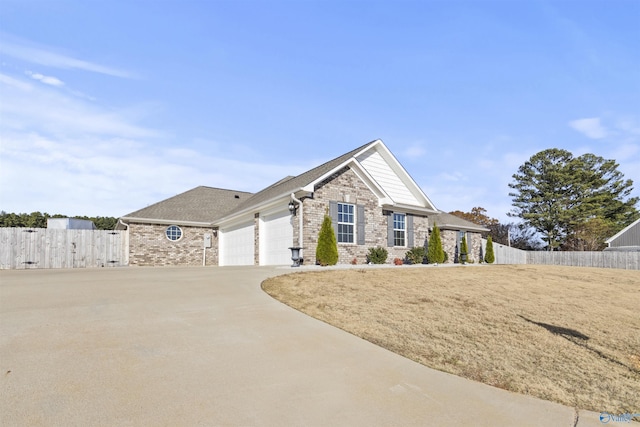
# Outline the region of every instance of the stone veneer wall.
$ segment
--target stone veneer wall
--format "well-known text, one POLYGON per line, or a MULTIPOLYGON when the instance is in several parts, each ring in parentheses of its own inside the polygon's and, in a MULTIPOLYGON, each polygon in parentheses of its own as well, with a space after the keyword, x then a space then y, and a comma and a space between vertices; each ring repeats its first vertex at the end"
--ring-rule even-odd
MULTIPOLYGON (((303 246, 303 255, 305 264, 315 264, 315 252, 317 245, 319 231, 325 214, 328 210, 330 201, 344 202, 359 205, 364 205, 365 211, 365 245, 338 243, 339 264, 350 264, 355 257, 358 264, 366 263, 366 258, 369 248, 379 246, 385 247, 390 252, 386 263, 392 263, 395 257, 403 258, 409 247, 387 247, 387 220, 388 216, 384 215, 382 208, 378 206, 378 199, 351 169, 346 167, 317 185, 314 192, 314 198, 303 200, 304 217, 303 232, 304 241, 303 246)), ((414 216, 414 246, 423 245, 427 238, 428 232, 428 217, 414 216)), ((294 222, 294 241, 298 242, 298 223, 300 214, 294 222)))
POLYGON ((168 225, 147 224, 131 223, 129 227, 129 264, 141 266, 172 266, 179 265, 202 266, 204 235, 208 233, 212 235, 212 247, 206 249, 206 266, 218 265, 218 239, 211 228, 180 226, 183 234, 181 239, 175 242, 167 239, 165 233, 168 225))
MULTIPOLYGON (((455 259, 455 255, 458 231, 459 230, 441 230, 441 238, 444 251, 448 254, 448 263, 453 263, 455 259)), ((481 262, 480 256, 481 246, 481 233, 467 232, 467 243, 469 251, 468 260, 472 260, 475 263, 481 262)))

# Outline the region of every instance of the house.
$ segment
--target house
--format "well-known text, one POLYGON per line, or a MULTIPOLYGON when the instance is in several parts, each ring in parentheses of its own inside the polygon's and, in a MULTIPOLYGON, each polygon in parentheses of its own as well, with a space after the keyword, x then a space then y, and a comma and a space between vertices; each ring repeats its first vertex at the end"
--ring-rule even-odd
POLYGON ((640 219, 638 219, 610 238, 605 241, 608 247, 603 250, 607 251, 640 251, 640 219))
POLYGON ((434 222, 440 228, 444 247, 450 261, 454 260, 462 238, 466 235, 471 259, 480 260, 481 232, 489 230, 438 210, 381 140, 375 140, 297 176, 289 176, 254 194, 208 187, 199 187, 121 217, 117 227, 129 229, 129 265, 291 265, 291 246, 300 246, 304 263, 315 263, 315 252, 319 232, 325 212, 331 216, 338 243, 339 263, 365 262, 369 248, 379 246, 387 247, 390 263, 396 257, 403 258, 409 248, 427 243, 434 222))

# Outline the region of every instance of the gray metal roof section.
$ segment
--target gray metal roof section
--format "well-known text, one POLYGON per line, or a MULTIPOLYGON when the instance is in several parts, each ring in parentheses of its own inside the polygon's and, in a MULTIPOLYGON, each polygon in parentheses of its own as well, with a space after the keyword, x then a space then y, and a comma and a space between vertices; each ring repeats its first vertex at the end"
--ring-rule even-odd
POLYGON ((632 223, 610 238, 605 241, 609 247, 636 246, 640 246, 640 219, 638 219, 632 223))
POLYGON ((374 140, 306 172, 294 177, 287 177, 258 192, 234 208, 232 212, 238 212, 252 208, 260 205, 279 196, 283 196, 294 192, 306 186, 347 161, 357 154, 379 140, 374 140))
POLYGON ((442 211, 437 214, 433 215, 429 215, 429 219, 435 222, 436 225, 441 229, 468 230, 482 232, 491 230, 461 218, 451 214, 442 211))
POLYGON ((121 219, 134 218, 138 219, 145 218, 151 220, 172 220, 178 223, 182 221, 195 222, 212 222, 228 213, 240 204, 251 197, 253 193, 200 186, 126 215, 121 219))

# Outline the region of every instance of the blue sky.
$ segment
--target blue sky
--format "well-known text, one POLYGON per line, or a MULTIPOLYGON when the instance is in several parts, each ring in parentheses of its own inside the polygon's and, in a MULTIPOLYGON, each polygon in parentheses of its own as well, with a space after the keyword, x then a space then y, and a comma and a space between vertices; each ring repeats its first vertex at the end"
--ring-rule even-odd
POLYGON ((255 192, 287 175, 297 174, 377 138, 382 139, 438 208, 447 211, 483 206, 491 216, 506 221, 511 205, 508 184, 519 166, 539 150, 562 147, 577 155, 587 152, 616 160, 625 176, 635 181, 634 195, 640 195, 640 0, 578 1, 270 1, 0 0, 0 210, 11 212, 39 211, 72 215, 120 216, 200 185, 255 192))

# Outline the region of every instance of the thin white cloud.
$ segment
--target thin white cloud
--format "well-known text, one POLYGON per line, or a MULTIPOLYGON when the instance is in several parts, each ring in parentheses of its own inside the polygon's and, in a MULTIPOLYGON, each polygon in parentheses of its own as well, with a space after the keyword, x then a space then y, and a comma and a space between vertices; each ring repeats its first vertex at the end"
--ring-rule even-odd
POLYGON ((621 132, 624 137, 637 139, 635 138, 640 137, 640 123, 637 117, 629 116, 625 116, 623 117, 619 117, 615 122, 615 127, 617 131, 621 132))
POLYGON ((132 78, 133 76, 128 72, 119 69, 106 66, 73 57, 72 56, 54 52, 55 48, 39 45, 26 41, 5 33, 0 33, 0 37, 3 41, 0 45, 0 53, 18 59, 34 64, 63 69, 76 69, 98 73, 123 78, 132 78))
POLYGON ((46 76, 42 74, 38 73, 35 73, 31 71, 26 71, 25 74, 26 74, 33 79, 49 85, 59 87, 64 86, 64 82, 55 77, 50 76, 46 76))
POLYGON ((412 144, 405 149, 403 153, 405 156, 411 159, 419 158, 424 156, 427 152, 425 148, 420 144, 412 144))
POLYGON ((0 86, 2 90, 3 100, 0 104, 0 113, 3 117, 2 128, 7 129, 30 129, 51 134, 73 136, 86 134, 125 137, 130 138, 159 136, 161 132, 135 124, 132 118, 139 117, 144 118, 145 108, 121 110, 110 110, 74 97, 70 97, 64 93, 52 89, 47 86, 33 86, 11 77, 3 76, 0 80, 0 86))
POLYGON ((141 126, 138 122, 154 111, 154 106, 119 109, 108 108, 97 103, 90 103, 45 85, 30 84, 26 77, 22 80, 0 74, 0 90, 4 96, 0 107, 0 160, 0 198, 4 210, 12 212, 44 211, 69 215, 121 216, 199 185, 206 185, 248 191, 255 191, 287 175, 301 173, 307 164, 266 164, 258 159, 254 161, 236 160, 219 155, 215 147, 172 147, 168 142, 168 135, 159 130, 141 126))
POLYGON ((457 171, 452 173, 450 172, 444 172, 440 173, 437 177, 437 181, 440 182, 445 181, 452 182, 456 182, 465 181, 469 178, 467 176, 460 172, 457 171))
POLYGON ((600 118, 586 118, 574 120, 569 122, 569 126, 591 139, 601 139, 607 137, 607 131, 601 123, 600 118))
POLYGON ((188 148, 178 150, 165 147, 156 147, 151 141, 110 138, 99 135, 87 136, 83 138, 54 138, 36 133, 11 132, 3 135, 0 153, 3 163, 0 179, 4 185, 0 186, 0 197, 3 201, 3 209, 10 211, 44 211, 74 215, 121 216, 199 185, 204 185, 248 191, 257 191, 267 183, 272 183, 287 175, 301 172, 299 166, 250 162, 223 158, 200 152, 195 157, 188 148))
POLYGON ((23 92, 29 92, 34 88, 28 83, 23 81, 9 76, 4 74, 0 73, 0 85, 4 85, 11 88, 19 90, 23 92))

